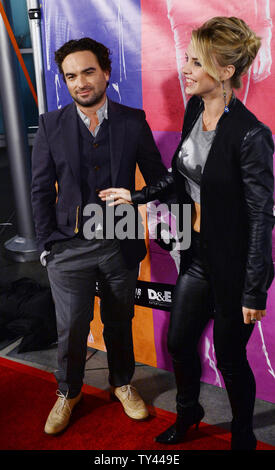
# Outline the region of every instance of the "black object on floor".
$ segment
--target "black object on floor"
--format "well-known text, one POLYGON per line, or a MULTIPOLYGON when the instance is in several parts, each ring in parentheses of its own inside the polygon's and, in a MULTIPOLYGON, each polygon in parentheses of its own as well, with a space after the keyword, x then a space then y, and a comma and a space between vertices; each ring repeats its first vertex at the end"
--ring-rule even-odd
POLYGON ((57 340, 56 320, 54 303, 52 297, 50 287, 43 287, 35 280, 28 278, 22 278, 15 281, 0 285, 0 340, 4 340, 15 339, 19 337, 23 337, 21 342, 18 348, 18 352, 34 351, 44 349, 48 347, 57 340))

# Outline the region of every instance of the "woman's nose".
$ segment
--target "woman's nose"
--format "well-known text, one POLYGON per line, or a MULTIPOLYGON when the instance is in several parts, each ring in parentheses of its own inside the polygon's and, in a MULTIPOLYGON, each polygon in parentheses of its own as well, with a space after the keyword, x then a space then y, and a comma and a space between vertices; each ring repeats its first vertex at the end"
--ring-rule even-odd
POLYGON ((189 62, 185 62, 182 67, 182 73, 185 74, 191 73, 191 68, 189 62))

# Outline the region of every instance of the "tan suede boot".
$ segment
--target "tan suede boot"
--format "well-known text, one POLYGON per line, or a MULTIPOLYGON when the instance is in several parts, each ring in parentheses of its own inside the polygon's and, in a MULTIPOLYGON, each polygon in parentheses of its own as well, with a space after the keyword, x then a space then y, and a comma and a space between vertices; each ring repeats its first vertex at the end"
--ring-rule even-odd
POLYGON ((47 419, 44 430, 46 434, 56 435, 62 432, 68 426, 73 408, 78 404, 82 397, 82 391, 74 398, 66 398, 59 390, 56 392, 59 398, 58 398, 47 419))
POLYGON ((148 417, 149 413, 147 408, 143 400, 140 396, 137 391, 132 385, 128 384, 120 387, 113 387, 112 392, 118 399, 121 402, 125 412, 130 418, 137 420, 143 420, 148 417))

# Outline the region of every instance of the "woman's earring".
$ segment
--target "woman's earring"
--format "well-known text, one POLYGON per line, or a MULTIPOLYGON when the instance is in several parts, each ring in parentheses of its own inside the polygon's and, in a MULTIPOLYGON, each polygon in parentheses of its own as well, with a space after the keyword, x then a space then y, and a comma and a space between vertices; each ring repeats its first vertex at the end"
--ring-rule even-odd
POLYGON ((227 96, 226 91, 224 85, 224 81, 222 81, 223 94, 225 107, 224 108, 224 112, 227 113, 229 112, 229 107, 227 105, 227 96))

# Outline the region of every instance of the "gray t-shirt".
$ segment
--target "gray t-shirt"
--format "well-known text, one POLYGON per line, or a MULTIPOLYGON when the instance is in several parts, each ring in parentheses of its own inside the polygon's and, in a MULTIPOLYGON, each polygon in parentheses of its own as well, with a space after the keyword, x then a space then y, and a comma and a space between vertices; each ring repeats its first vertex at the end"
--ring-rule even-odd
POLYGON ((185 178, 186 191, 195 202, 200 203, 200 184, 202 175, 209 151, 211 147, 216 130, 206 131, 203 130, 202 121, 202 114, 201 114, 195 124, 190 134, 183 142, 177 158, 177 166, 178 170, 185 178))

